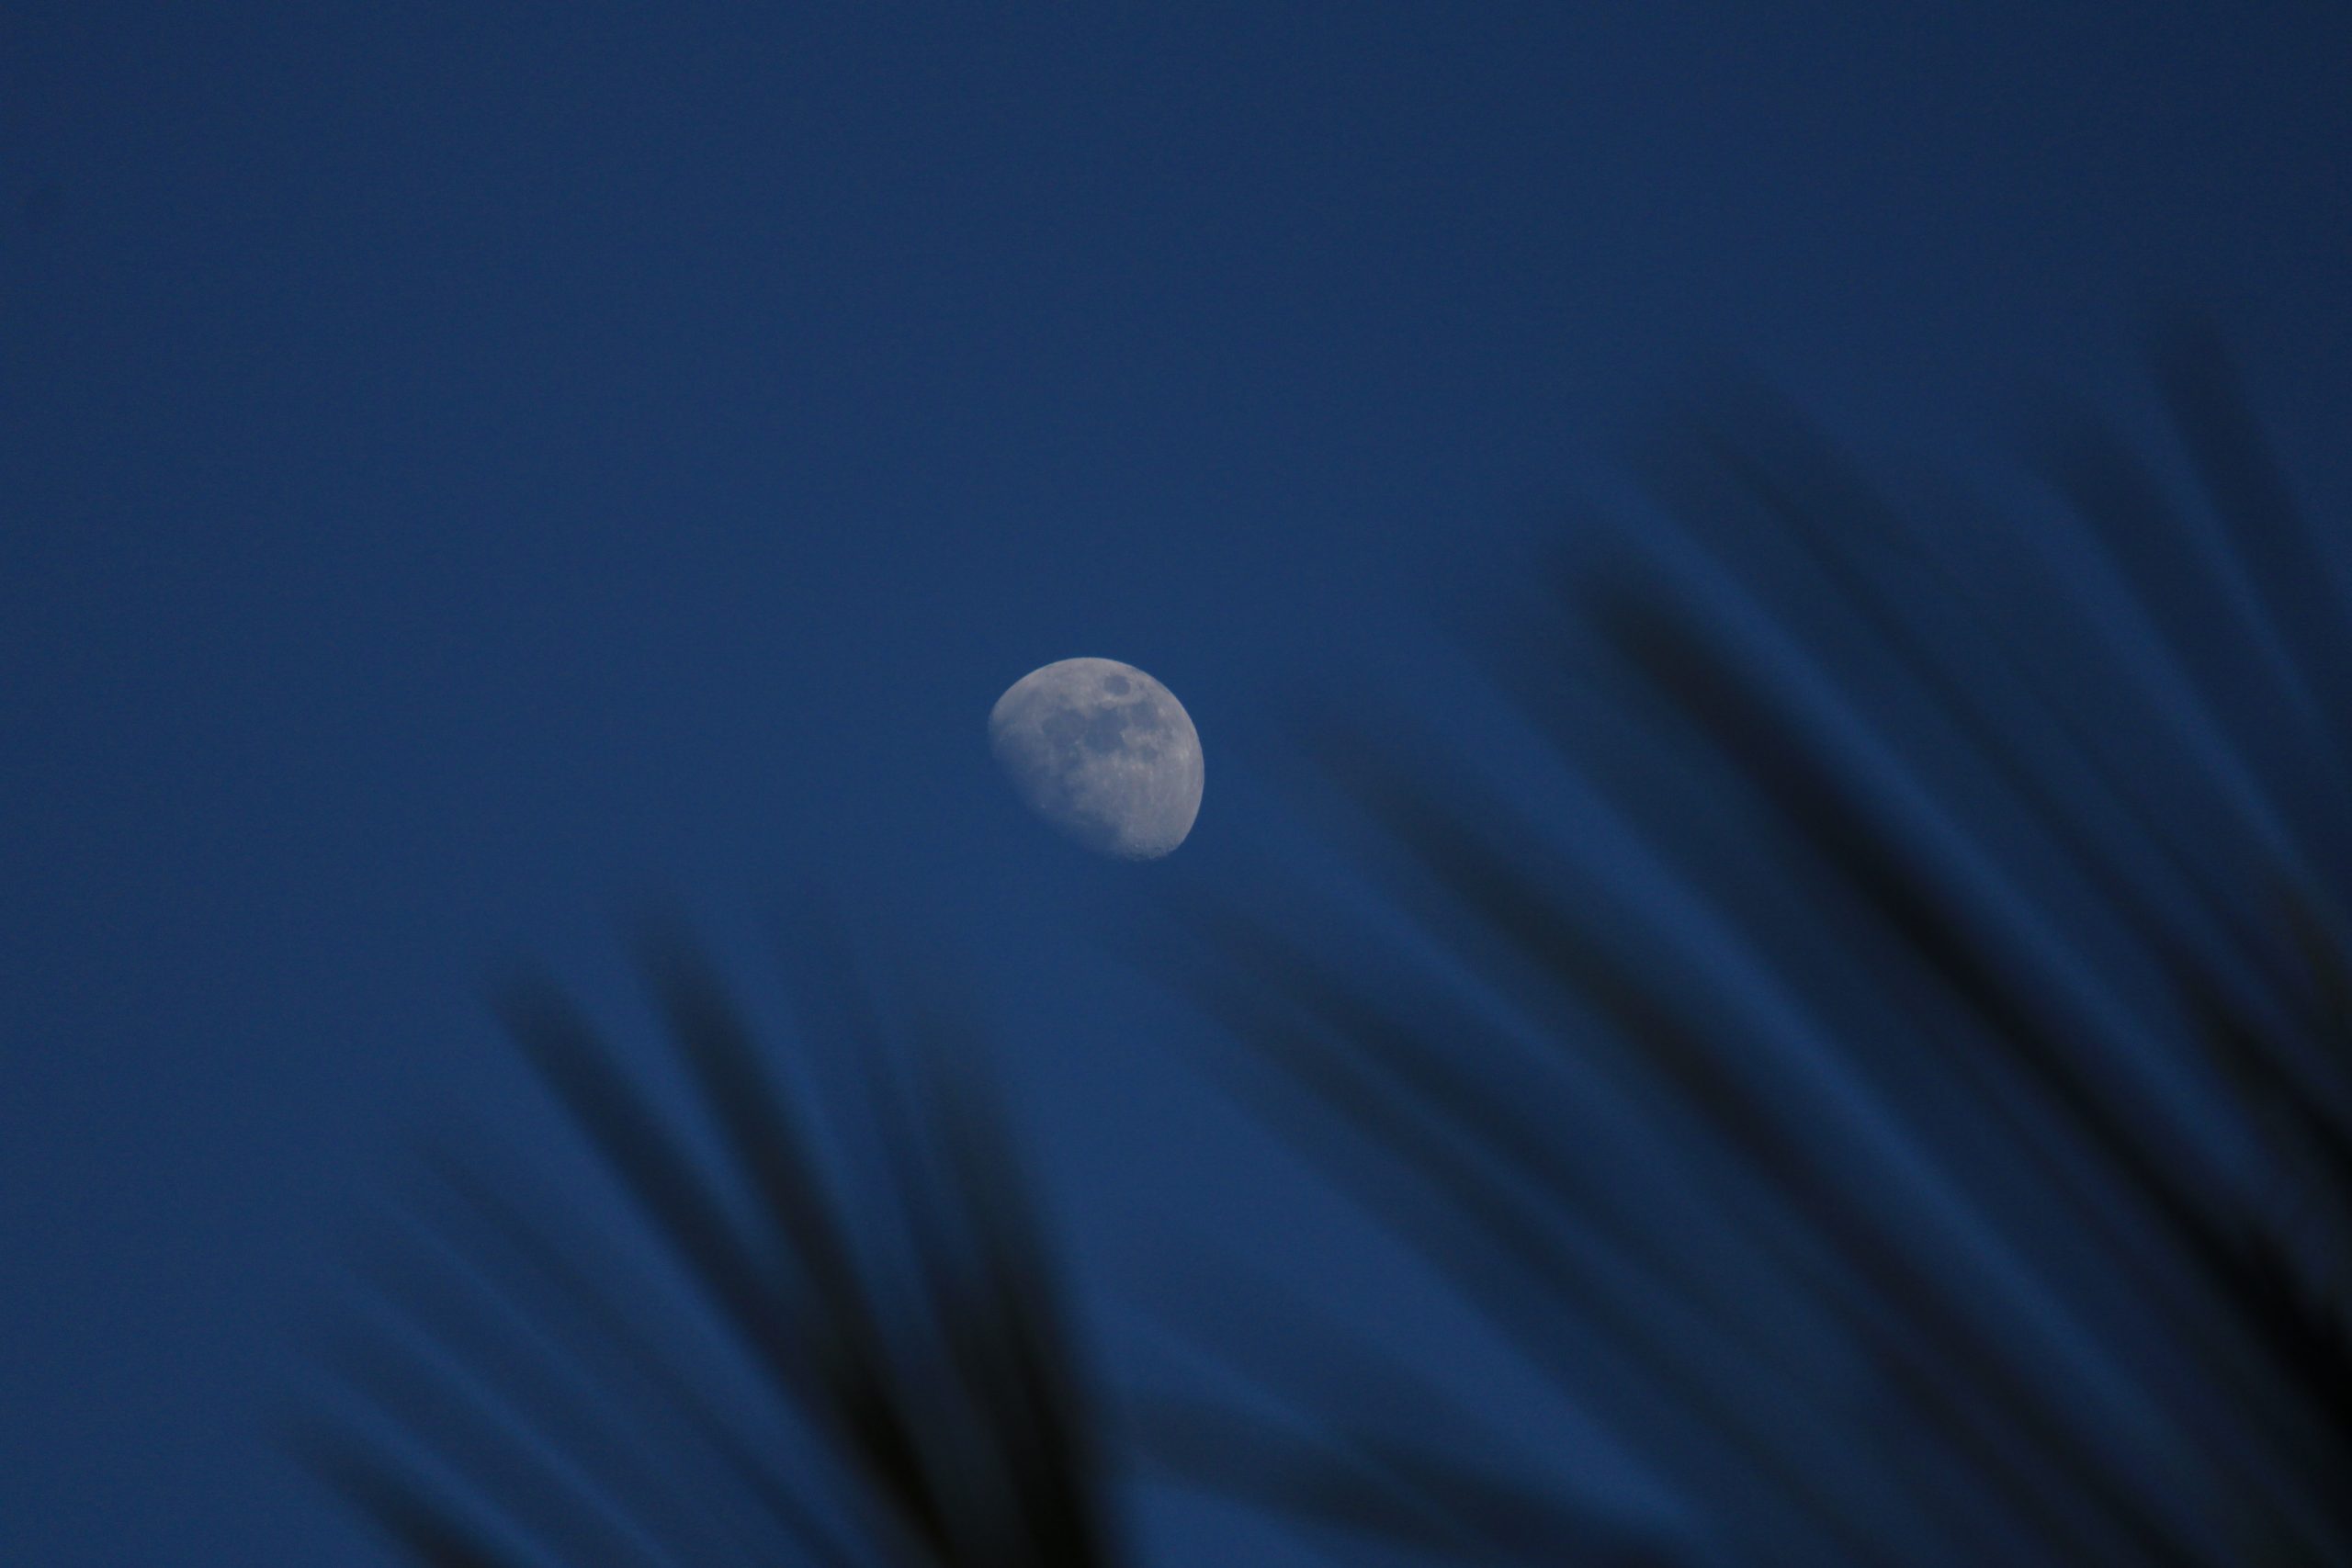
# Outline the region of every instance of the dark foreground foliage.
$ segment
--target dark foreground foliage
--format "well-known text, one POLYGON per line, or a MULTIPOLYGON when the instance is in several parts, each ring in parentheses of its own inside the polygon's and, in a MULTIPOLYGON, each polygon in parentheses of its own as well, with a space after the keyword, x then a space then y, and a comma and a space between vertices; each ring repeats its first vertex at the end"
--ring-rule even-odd
POLYGON ((862 1072, 865 1093, 843 1097, 828 1140, 804 1122, 800 1101, 709 967, 676 938, 649 941, 644 965, 664 1021, 666 1056, 695 1093, 695 1123, 667 1118, 611 1043, 550 984, 526 978, 500 998, 513 1036, 640 1221, 651 1255, 638 1258, 462 1160, 441 1161, 438 1198, 415 1241, 381 1269, 379 1321, 337 1359, 354 1397, 339 1418, 304 1424, 301 1454, 415 1562, 454 1568, 523 1568, 526 1564, 936 1564, 943 1568, 1098 1568, 1119 1560, 1093 1422, 1055 1281, 996 1111, 944 1013, 888 1030, 865 1002, 830 929, 810 923, 788 954, 806 1030, 862 1072), (860 1148, 880 1197, 844 1185, 860 1148))
POLYGON ((1540 596, 1470 636, 1556 770, 1548 790, 1516 789, 1380 738, 1392 727, 1322 727, 1322 784, 1351 810, 1385 909, 1203 893, 1175 929, 1191 938, 1185 980, 1230 1026, 1228 1082, 1439 1273, 1672 1500, 1634 1522, 1598 1500, 1581 1527, 1505 1508, 1429 1457, 1387 1454, 1368 1486, 1365 1451, 1172 1404, 1157 1422, 1163 1456, 1201 1482, 1391 1544, 1521 1562, 2223 1564, 2352 1562, 2352 687, 2345 536, 2298 514, 2211 334, 2192 322, 2165 333, 2158 378, 2178 447, 2154 463, 2087 421, 2046 445, 2047 509, 2004 516, 1949 500, 1898 509, 1806 425, 1764 398, 1692 423, 1656 454, 1657 509, 1628 528, 1581 520, 1540 596), (1431 1504, 1400 1529, 1401 1495, 1431 1504))
MULTIPOLYGON (((2086 420, 2046 444, 2043 507, 1890 501, 1804 423, 1762 398, 1690 423, 1655 455, 1657 505, 1630 525, 1579 519, 1535 591, 1484 606, 1471 640, 1548 762, 1548 779, 1488 777, 1460 750, 1394 744, 1395 723, 1316 728, 1318 776, 1347 810, 1369 899, 1261 885, 1199 889, 1148 946, 1224 1023, 1223 1079, 1442 1280, 1646 1485, 1636 1501, 1455 1437, 1444 1366, 1355 1348, 1349 1304, 1311 1298, 1239 1317, 1229 1351, 1295 1396, 1292 1421, 1193 1393, 1147 1402, 1148 1446, 1194 1485, 1262 1507, 1351 1559, 1566 1564, 2269 1564, 2352 1562, 2352 633, 2344 534, 2299 514, 2210 333, 2188 324, 2165 335, 2157 372, 2173 438, 2151 455, 2086 420)), ((386 1270, 384 1321, 345 1358, 353 1411, 307 1431, 307 1455, 419 1562, 1072 1564, 1114 1562, 1110 1459, 1011 1155, 956 1043, 873 1078, 849 1136, 820 1145, 713 976, 674 942, 647 962, 696 1125, 669 1118, 559 994, 526 985, 506 998, 514 1034, 657 1245, 699 1335, 658 1334, 625 1266, 461 1161, 447 1164, 435 1214, 386 1270), (843 1195, 841 1147, 869 1149, 881 1199, 843 1195)), ((793 952, 808 1039, 851 1061, 898 1060, 820 931, 793 952)))

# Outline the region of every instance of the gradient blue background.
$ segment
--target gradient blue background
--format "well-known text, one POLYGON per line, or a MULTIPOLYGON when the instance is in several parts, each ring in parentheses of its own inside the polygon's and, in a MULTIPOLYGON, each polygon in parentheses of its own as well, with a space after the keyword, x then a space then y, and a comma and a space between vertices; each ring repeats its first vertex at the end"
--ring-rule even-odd
MULTIPOLYGON (((1189 1026, 1104 973, 1081 913, 1134 868, 1085 862, 1026 821, 989 772, 981 726, 998 692, 1034 665, 1081 653, 1131 660, 1170 684, 1204 734, 1209 795, 1187 861, 1204 877, 1240 863, 1262 804, 1250 780, 1301 705, 1430 706, 1446 684, 1416 607, 1610 478, 1617 441, 1724 358, 1764 372, 1854 439, 1981 462, 2049 389, 2128 404, 2143 312, 2178 299, 2215 306, 2306 498, 2341 516, 2352 378, 2352 14, 2335 5, 1480 6, 1075 10, 123 6, 88 0, 0 12, 0 1563, 378 1562, 266 1438, 268 1409, 302 1382, 310 1303, 335 1289, 346 1229, 415 1125, 450 1116, 540 1136, 474 994, 485 962, 512 949, 548 954, 599 1001, 624 994, 610 923, 641 886, 665 888, 751 953, 760 907, 813 863, 956 933, 1033 1027, 1011 1043, 1082 1261, 1142 1288, 1185 1267, 1140 1214, 1356 1267, 1316 1200, 1259 1201, 1270 1166, 1144 1043, 1189 1026)), ((1218 1510, 1173 1508, 1151 1529, 1198 1561, 1290 1560, 1218 1510)))

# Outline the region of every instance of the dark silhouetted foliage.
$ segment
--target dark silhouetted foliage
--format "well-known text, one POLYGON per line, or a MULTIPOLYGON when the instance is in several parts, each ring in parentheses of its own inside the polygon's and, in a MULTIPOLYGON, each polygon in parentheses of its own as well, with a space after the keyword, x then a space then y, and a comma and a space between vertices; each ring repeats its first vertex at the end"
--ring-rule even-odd
MULTIPOLYGON (((1436 1277, 1665 1500, 1636 1509, 1474 1433, 1442 1365, 1355 1345, 1340 1302, 1239 1313, 1226 1348, 1293 1405, 1287 1420, 1194 1390, 1140 1401, 1148 1448, 1180 1476, 1348 1551, 1510 1564, 2222 1564, 2352 1562, 2352 622, 2342 536, 2300 514, 2211 331, 2190 321, 2165 330, 2156 377, 2176 442, 2150 455, 2089 420, 2044 444, 2045 504, 1896 500, 1769 397, 1690 421, 1654 454, 1655 508, 1564 530, 1546 581, 1494 593, 1470 639, 1544 768, 1488 771, 1463 746, 1399 743, 1397 715, 1311 725, 1317 821, 1350 823, 1370 899, 1258 882, 1193 889, 1144 947, 1221 1021, 1218 1075, 1436 1277)), ((310 1457, 416 1562, 450 1564, 727 1562, 1080 1566, 1115 1561, 1110 1461, 1036 1224, 965 1049, 916 1049, 911 1089, 876 1071, 863 1129, 886 1199, 850 1202, 743 1021, 687 947, 649 949, 669 1044, 704 1125, 682 1134, 560 993, 532 983, 505 995, 511 1030, 756 1393, 727 1392, 649 1322, 626 1267, 459 1161, 384 1292, 398 1324, 344 1359, 357 1414, 309 1433, 310 1457)), ((820 927, 788 950, 808 1038, 865 1064, 898 1060, 820 927)))
POLYGON ((896 1049, 851 982, 847 954, 812 923, 789 955, 809 1029, 865 1073, 865 1138, 887 1196, 858 1201, 820 1151, 769 1055, 695 949, 672 936, 648 942, 646 965, 679 1074, 696 1092, 701 1127, 673 1126, 600 1032, 549 983, 519 979, 499 999, 512 1035, 628 1201, 687 1298, 684 1311, 659 1317, 646 1269, 550 1205, 526 1206, 466 1158, 439 1162, 439 1202, 382 1280, 383 1323, 338 1359, 356 1398, 342 1417, 304 1424, 302 1454, 416 1562, 437 1564, 784 1562, 1095 1567, 1120 1560, 1085 1385, 1018 1170, 960 1032, 936 1012, 896 1049), (890 1066, 910 1053, 922 1065, 909 1085, 890 1066))
MULTIPOLYGON (((1385 929, 1361 905, 1272 918, 1265 890, 1202 892, 1155 950, 1184 941, 1183 976, 1242 1046, 1226 1078, 1481 1313, 1566 1402, 1599 1420, 1674 1501, 1645 1561, 1804 1563, 2222 1563, 2352 1562, 2351 1043, 2346 1010, 2351 614, 2342 542, 2297 513, 2212 333, 2191 321, 2166 329, 2158 359, 2177 473, 2088 422, 2048 444, 2046 510, 1894 504, 1806 424, 1765 397, 1690 423, 1655 455, 1657 507, 1629 526, 1586 519, 1566 534, 1541 603, 1482 615, 1470 640, 1556 768, 1548 790, 1489 783, 1459 750, 1396 744, 1392 723, 1321 725, 1319 777, 1365 828, 1362 858, 1386 888, 1385 929)), ((1220 1428, 1179 1401, 1155 1425, 1163 1458, 1203 1484, 1397 1546, 1461 1551, 1402 1498, 1438 1498, 1458 1533, 1510 1511, 1431 1459, 1370 1486, 1354 1458, 1220 1428)), ((1617 1562, 1566 1522, 1528 1561, 1617 1562)))

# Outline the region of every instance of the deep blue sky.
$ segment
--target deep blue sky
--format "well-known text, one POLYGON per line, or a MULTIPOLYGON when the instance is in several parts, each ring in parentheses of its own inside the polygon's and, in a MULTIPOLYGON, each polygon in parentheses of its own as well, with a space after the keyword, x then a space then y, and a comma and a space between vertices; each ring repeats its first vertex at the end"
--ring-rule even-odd
POLYGON ((526 949, 613 990, 610 918, 653 884, 725 928, 812 859, 958 930, 1044 1010, 1024 1063, 1085 1232, 1116 1254, 1120 1205, 1197 1191, 1249 1239, 1231 1166, 1134 1106, 1125 1036, 1177 1026, 1118 999, 1083 944, 1049 937, 1125 868, 1084 863, 1023 819, 988 771, 982 725, 997 693, 1035 664, 1084 653, 1134 661, 1172 686, 1204 732, 1209 795, 1188 855, 1213 877, 1251 833, 1250 768, 1300 704, 1425 703, 1422 587, 1455 581, 1606 476, 1620 438, 1725 359, 1764 371, 1861 440, 1969 455, 2005 446, 2021 391, 2120 395, 2148 308, 2184 299, 2217 307, 2292 467, 2324 502, 2346 498, 2343 412, 2352 404, 2352 14, 2336 6, 1716 6, 1408 7, 930 8, 124 6, 85 0, 0 13, 0 1562, 43 1565, 375 1560, 256 1435, 345 1213, 419 1121, 467 1106, 498 1125, 510 1088, 474 994, 491 955, 526 949))

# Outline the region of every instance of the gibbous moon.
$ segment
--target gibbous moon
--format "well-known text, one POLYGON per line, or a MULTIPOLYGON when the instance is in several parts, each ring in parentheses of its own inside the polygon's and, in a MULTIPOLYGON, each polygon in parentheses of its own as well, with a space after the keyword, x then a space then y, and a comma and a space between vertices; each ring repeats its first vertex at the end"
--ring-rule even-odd
POLYGON ((1118 858, 1145 861, 1164 856, 1183 841, 1195 819, 1204 791, 1203 758, 1196 730, 1183 707, 1159 682, 1132 666, 1105 659, 1078 658, 1049 664, 1020 679, 998 700, 989 719, 991 751, 1023 800, 1039 816, 1089 849, 1118 858))

